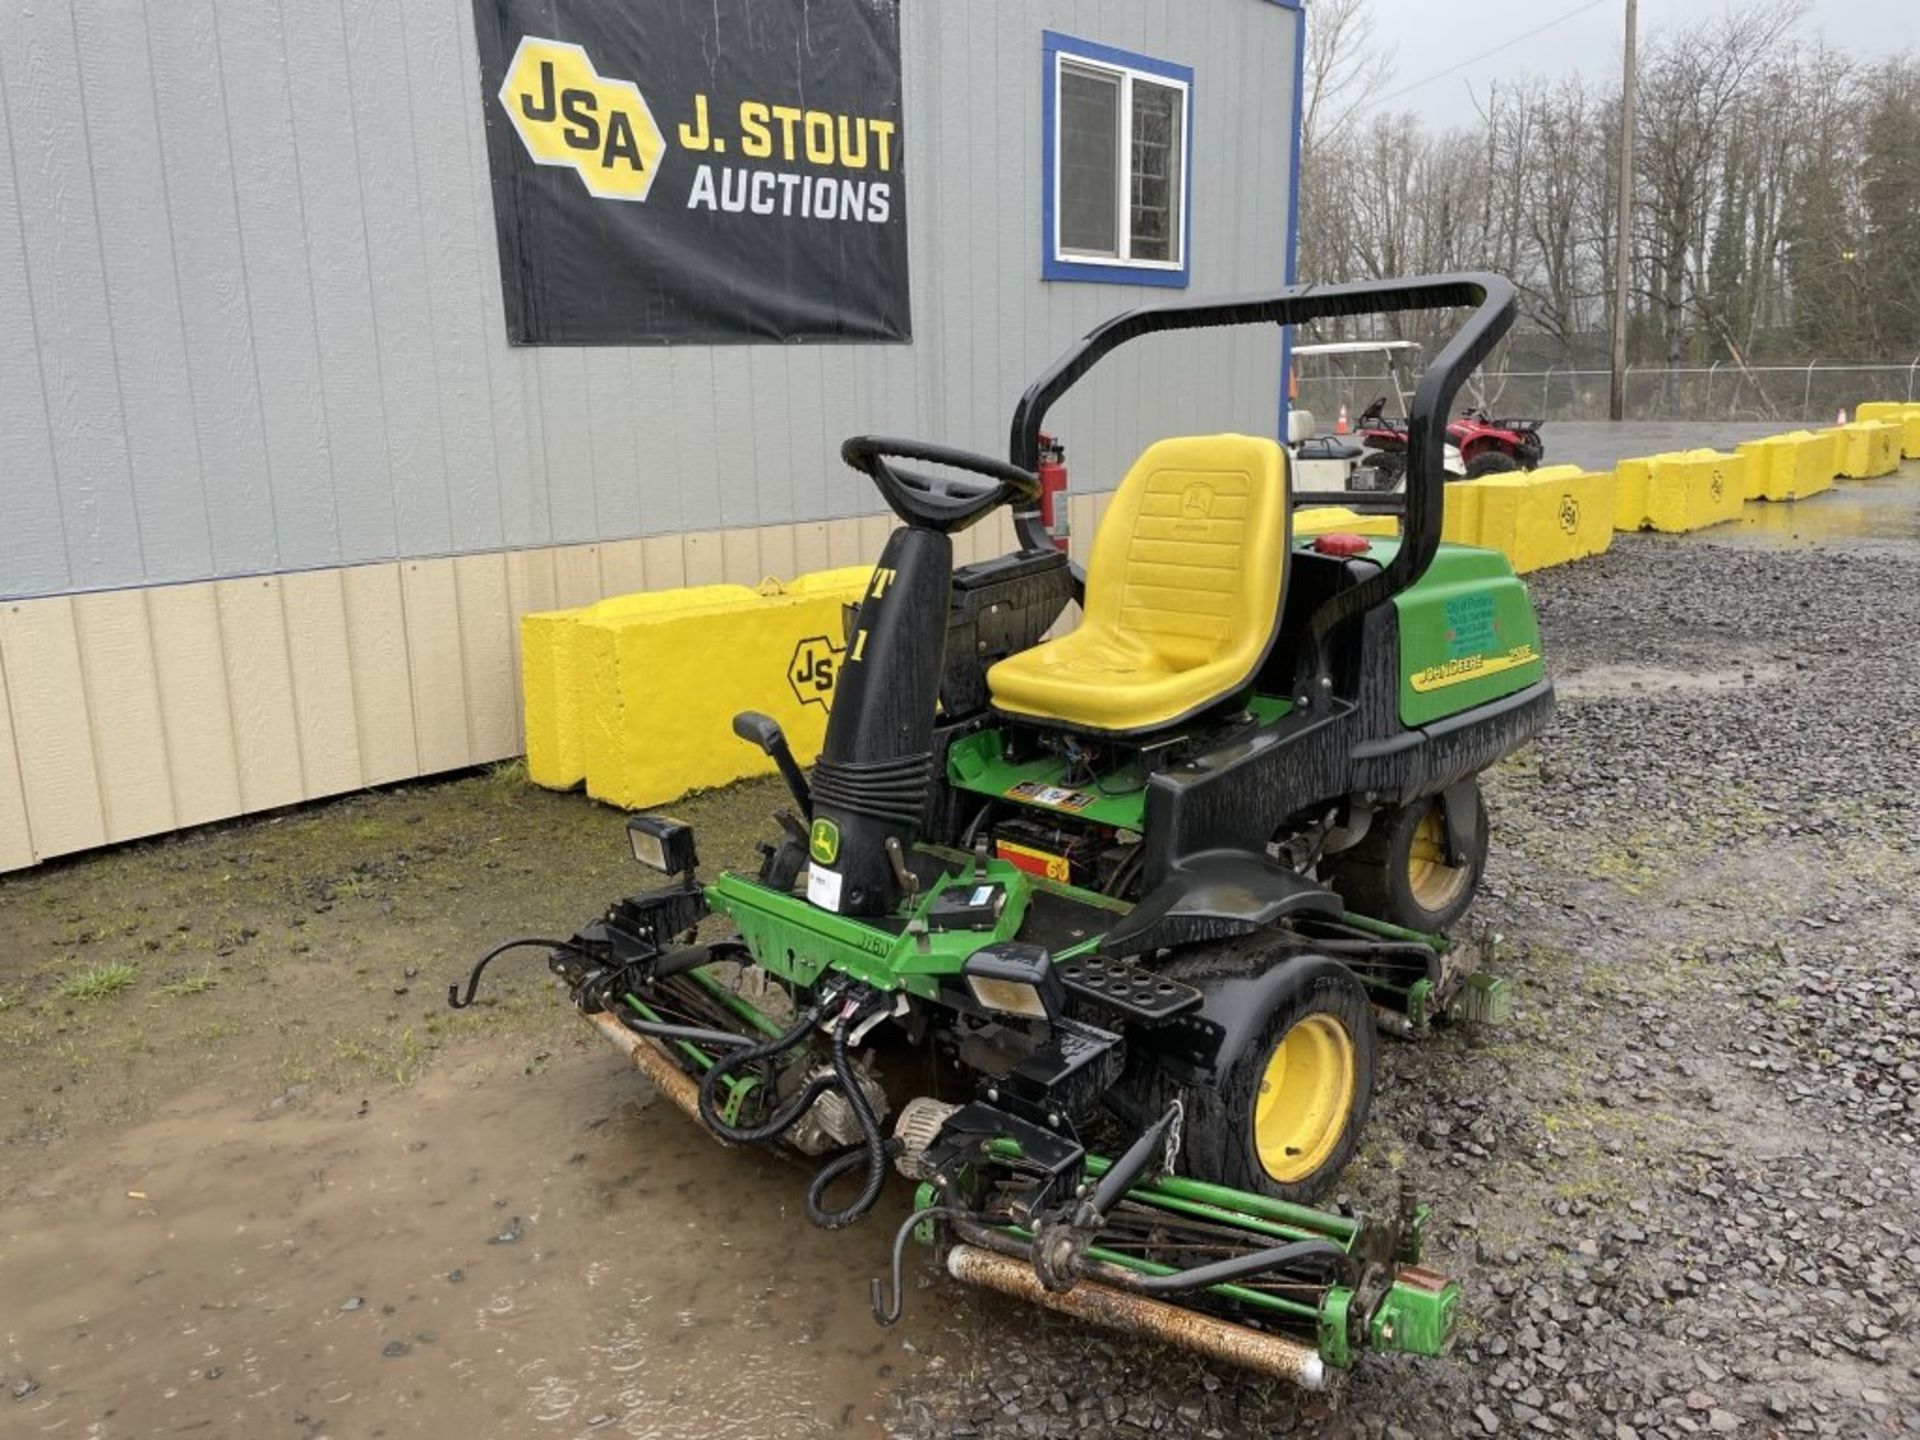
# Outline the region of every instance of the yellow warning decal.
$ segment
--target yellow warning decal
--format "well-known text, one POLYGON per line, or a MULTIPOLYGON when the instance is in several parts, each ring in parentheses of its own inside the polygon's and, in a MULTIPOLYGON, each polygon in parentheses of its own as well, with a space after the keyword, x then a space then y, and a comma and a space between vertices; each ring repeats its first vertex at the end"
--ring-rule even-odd
POLYGON ((1523 644, 1495 656, 1471 655, 1448 660, 1414 673, 1410 682, 1415 692, 1424 693, 1492 675, 1536 662, 1541 658, 1534 646, 1523 644))
POLYGON ((1067 882, 1071 881, 1071 870, 1067 857, 1001 839, 996 841, 996 856, 1014 865, 1022 871, 1056 881, 1067 882))

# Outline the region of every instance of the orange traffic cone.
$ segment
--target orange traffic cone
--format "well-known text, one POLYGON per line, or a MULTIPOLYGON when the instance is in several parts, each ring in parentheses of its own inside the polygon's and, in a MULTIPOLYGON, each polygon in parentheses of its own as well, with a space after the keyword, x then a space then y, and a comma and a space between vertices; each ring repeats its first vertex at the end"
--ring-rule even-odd
POLYGON ((1844 406, 1838 409, 1836 420, 1836 426, 1843 426, 1847 424, 1847 412, 1844 406))
POLYGON ((1338 410, 1335 427, 1335 434, 1342 436, 1349 434, 1350 428, 1349 414, 1347 406, 1343 401, 1338 410))

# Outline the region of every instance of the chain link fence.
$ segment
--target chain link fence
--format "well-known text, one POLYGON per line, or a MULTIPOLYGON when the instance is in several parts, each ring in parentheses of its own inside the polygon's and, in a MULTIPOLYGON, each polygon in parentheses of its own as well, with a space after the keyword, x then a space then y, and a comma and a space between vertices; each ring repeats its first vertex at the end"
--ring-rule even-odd
MULTIPOLYGON (((1920 356, 1907 363, 1737 366, 1723 362, 1703 367, 1629 366, 1626 378, 1626 418, 1633 420, 1718 420, 1830 425, 1843 407, 1850 417, 1861 402, 1878 400, 1913 401, 1920 398, 1920 356)), ((1608 414, 1610 372, 1605 369, 1551 368, 1542 371, 1482 372, 1464 388, 1459 404, 1482 405, 1499 415, 1554 420, 1605 420, 1608 414)), ((1312 411, 1328 428, 1343 402, 1353 417, 1377 397, 1386 396, 1388 415, 1401 415, 1393 376, 1384 367, 1365 372, 1300 376, 1295 405, 1312 411)))

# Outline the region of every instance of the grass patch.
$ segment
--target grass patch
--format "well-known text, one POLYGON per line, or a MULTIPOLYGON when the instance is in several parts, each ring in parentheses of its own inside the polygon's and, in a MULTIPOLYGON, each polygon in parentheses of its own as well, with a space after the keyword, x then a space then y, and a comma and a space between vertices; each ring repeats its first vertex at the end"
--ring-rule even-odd
POLYGON ((95 966, 72 979, 63 986, 62 992, 67 998, 79 1001, 91 1001, 110 997, 134 985, 138 978, 138 970, 129 962, 110 962, 95 966))
POLYGON ((19 1005, 21 1001, 19 996, 0 993, 0 1014, 6 1013, 19 1005))
POLYGON ((180 998, 202 994, 216 987, 218 983, 210 967, 197 974, 188 976, 163 985, 159 987, 159 993, 171 997, 180 998))

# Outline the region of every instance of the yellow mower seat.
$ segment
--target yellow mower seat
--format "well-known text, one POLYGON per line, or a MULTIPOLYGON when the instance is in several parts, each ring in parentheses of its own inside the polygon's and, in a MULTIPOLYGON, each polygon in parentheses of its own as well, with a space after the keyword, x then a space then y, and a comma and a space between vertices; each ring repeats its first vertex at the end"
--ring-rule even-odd
POLYGON ((1128 734, 1162 728, 1232 696, 1251 682, 1269 649, 1277 624, 1289 538, 1288 466, 1284 450, 1271 439, 1232 434, 1163 439, 1145 450, 1123 481, 1095 537, 1087 567, 1083 619, 1073 632, 1002 660, 986 673, 994 707, 1003 713, 1112 734, 1128 734))

